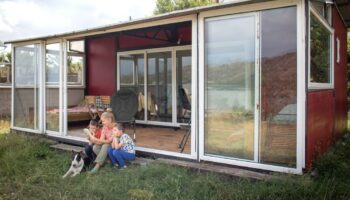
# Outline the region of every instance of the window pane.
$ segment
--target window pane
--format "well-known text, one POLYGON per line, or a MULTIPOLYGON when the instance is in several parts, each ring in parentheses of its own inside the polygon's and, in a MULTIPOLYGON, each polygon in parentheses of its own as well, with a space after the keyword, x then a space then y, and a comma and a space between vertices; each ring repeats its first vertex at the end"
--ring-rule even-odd
POLYGON ((254 157, 254 119, 255 115, 254 111, 255 87, 255 48, 256 42, 255 15, 248 15, 246 16, 226 18, 210 19, 205 22, 205 68, 206 72, 205 79, 205 139, 204 148, 205 154, 215 155, 225 157, 231 157, 252 160, 254 157))
POLYGON ((76 85, 83 86, 83 81, 84 63, 84 57, 79 55, 68 55, 67 60, 67 65, 68 69, 67 74, 67 79, 68 85, 76 85))
POLYGON ((121 56, 120 59, 120 84, 123 85, 133 85, 134 83, 134 61, 132 57, 130 56, 121 56))
POLYGON ((46 45, 46 83, 51 85, 55 85, 58 86, 59 80, 60 59, 60 45, 61 44, 58 43, 54 44, 46 45))
POLYGON ((315 83, 331 83, 331 34, 321 22, 311 13, 310 20, 310 40, 311 38, 310 45, 310 82, 315 83))
POLYGON ((182 51, 177 51, 176 54, 176 59, 177 67, 176 65, 177 73, 177 86, 176 88, 178 89, 177 94, 177 108, 178 116, 177 114, 178 119, 177 119, 179 123, 186 122, 189 120, 191 112, 191 79, 192 79, 191 75, 192 65, 191 54, 191 50, 186 50, 182 51))
POLYGON ((84 53, 84 40, 79 40, 77 41, 68 41, 68 50, 69 52, 73 52, 84 53))
POLYGON ((172 78, 171 52, 163 52, 161 53, 152 53, 147 55, 148 59, 147 81, 148 101, 149 110, 148 111, 148 120, 154 121, 171 122, 172 120, 172 78))
POLYGON ((2 85, 6 85, 10 86, 11 82, 11 53, 7 53, 3 52, 4 53, 0 53, 0 86, 2 85))
POLYGON ((29 45, 27 46, 15 47, 15 56, 14 60, 15 66, 16 72, 15 70, 14 107, 14 126, 19 127, 33 129, 38 129, 38 115, 39 111, 38 107, 39 103, 39 87, 40 83, 38 82, 39 72, 39 66, 40 60, 39 55, 40 45, 29 45))
MULTIPOLYGON (((126 88, 131 90, 135 92, 138 96, 140 102, 145 102, 144 91, 144 55, 142 54, 137 54, 135 55, 128 55, 120 56, 120 65, 119 63, 120 71, 120 88, 126 88), (134 77, 137 77, 137 82, 134 83, 134 77), (136 73, 137 71, 137 74, 133 74, 136 73)), ((136 119, 140 120, 144 120, 144 113, 145 111, 144 104, 142 103, 139 104, 138 112, 136 116, 136 119)))
POLYGON ((261 125, 259 143, 260 154, 259 162, 264 163, 275 164, 294 167, 296 162, 296 132, 297 86, 297 44, 296 7, 287 7, 289 8, 272 9, 261 12, 261 105, 261 125))
POLYGON ((46 45, 46 94, 45 92, 46 98, 46 129, 53 131, 59 131, 59 118, 60 114, 59 105, 59 95, 60 65, 60 44, 58 43, 46 45))

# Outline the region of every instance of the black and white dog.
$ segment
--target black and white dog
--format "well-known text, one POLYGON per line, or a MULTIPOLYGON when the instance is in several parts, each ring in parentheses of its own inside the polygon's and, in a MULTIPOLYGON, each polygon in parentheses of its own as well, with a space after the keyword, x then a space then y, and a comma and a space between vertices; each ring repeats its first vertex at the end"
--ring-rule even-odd
POLYGON ((85 165, 89 165, 91 163, 86 163, 89 161, 85 158, 83 158, 82 151, 80 152, 76 152, 72 151, 72 160, 71 165, 69 169, 66 173, 62 178, 66 178, 68 175, 72 175, 70 176, 73 177, 79 174, 80 174, 83 169, 85 165))

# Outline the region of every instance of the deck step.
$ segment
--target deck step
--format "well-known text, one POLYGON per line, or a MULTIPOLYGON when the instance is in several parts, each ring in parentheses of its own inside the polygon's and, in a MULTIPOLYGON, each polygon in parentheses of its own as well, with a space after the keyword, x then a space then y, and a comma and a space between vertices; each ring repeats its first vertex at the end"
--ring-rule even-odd
POLYGON ((58 143, 58 144, 51 145, 50 147, 54 149, 62 150, 67 151, 73 151, 71 150, 78 152, 83 151, 84 153, 84 148, 80 146, 71 145, 62 143, 58 143))
POLYGON ((227 175, 236 177, 253 179, 258 180, 270 180, 274 178, 274 176, 270 174, 258 172, 240 168, 236 168, 232 166, 225 166, 209 163, 202 163, 187 161, 168 159, 162 158, 158 158, 157 161, 158 162, 170 165, 179 166, 183 167, 200 171, 211 172, 227 175))

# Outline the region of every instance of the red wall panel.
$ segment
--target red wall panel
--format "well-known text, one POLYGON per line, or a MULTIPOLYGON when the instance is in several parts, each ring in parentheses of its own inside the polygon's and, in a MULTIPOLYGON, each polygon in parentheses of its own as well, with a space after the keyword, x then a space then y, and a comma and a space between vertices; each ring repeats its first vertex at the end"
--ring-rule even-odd
POLYGON ((105 37, 92 39, 87 40, 86 46, 87 70, 87 95, 102 95, 111 96, 115 93, 116 89, 116 45, 115 47, 116 41, 115 37, 105 37))
POLYGON ((339 14, 335 8, 333 10, 333 18, 332 16, 334 31, 334 41, 335 47, 334 56, 335 60, 334 65, 334 75, 335 81, 334 79, 335 93, 335 118, 334 135, 334 139, 337 140, 346 132, 347 128, 347 52, 346 54, 347 48, 347 31, 341 18, 339 14), (336 41, 338 37, 340 44, 340 62, 338 63, 336 62, 337 56, 337 50, 336 41))
POLYGON ((312 161, 320 155, 323 154, 332 143, 333 132, 334 122, 334 105, 333 90, 329 90, 325 91, 316 91, 308 93, 307 118, 307 122, 308 130, 307 128, 306 151, 306 166, 311 168, 312 161))

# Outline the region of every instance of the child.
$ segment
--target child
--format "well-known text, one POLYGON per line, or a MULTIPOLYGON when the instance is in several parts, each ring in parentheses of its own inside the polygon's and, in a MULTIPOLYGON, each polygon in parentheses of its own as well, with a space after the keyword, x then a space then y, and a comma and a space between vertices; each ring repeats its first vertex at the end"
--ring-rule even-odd
POLYGON ((108 148, 108 153, 110 159, 111 159, 113 166, 114 164, 117 168, 118 166, 121 168, 126 168, 125 161, 126 160, 134 160, 135 158, 135 145, 132 139, 128 134, 124 133, 124 130, 121 124, 116 124, 116 126, 113 130, 113 135, 112 146, 108 148))
POLYGON ((95 167, 89 172, 94 173, 96 173, 104 163, 108 155, 107 150, 111 143, 113 138, 113 128, 115 123, 115 119, 113 113, 109 112, 104 112, 101 116, 101 118, 103 126, 100 139, 98 139, 92 138, 92 142, 96 143, 93 146, 93 151, 97 156, 94 162, 96 163, 95 167))
POLYGON ((99 129, 98 124, 99 123, 95 120, 91 120, 89 124, 89 127, 84 129, 84 132, 87 134, 88 138, 88 144, 85 145, 85 155, 86 153, 88 160, 89 158, 88 163, 90 163, 94 160, 96 156, 93 151, 93 148, 94 144, 100 144, 96 141, 99 139, 100 139, 101 133, 101 129, 99 129))

